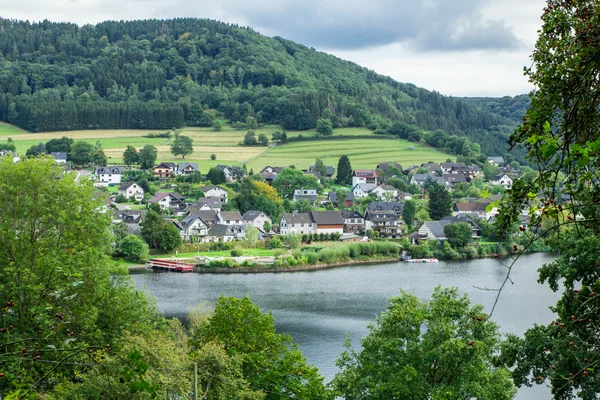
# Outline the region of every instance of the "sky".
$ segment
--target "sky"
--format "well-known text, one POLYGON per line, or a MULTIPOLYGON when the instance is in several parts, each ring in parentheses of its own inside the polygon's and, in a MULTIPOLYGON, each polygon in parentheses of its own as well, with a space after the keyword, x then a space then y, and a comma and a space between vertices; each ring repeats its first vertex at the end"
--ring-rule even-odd
POLYGON ((511 96, 529 92, 532 88, 523 74, 523 68, 531 64, 530 58, 541 24, 540 18, 545 0, 280 0, 0 0, 1 17, 33 21, 45 20, 73 22, 80 25, 108 20, 189 17, 209 18, 250 27, 267 36, 280 36, 357 63, 401 82, 406 82, 451 96, 511 96))

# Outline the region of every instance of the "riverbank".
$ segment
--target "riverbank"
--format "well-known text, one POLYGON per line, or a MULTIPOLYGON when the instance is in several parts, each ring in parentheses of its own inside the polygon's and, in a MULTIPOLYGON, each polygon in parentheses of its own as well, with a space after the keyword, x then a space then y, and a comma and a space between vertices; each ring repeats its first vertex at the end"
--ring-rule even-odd
POLYGON ((401 261, 396 257, 381 258, 364 260, 350 260, 331 263, 319 264, 310 264, 281 267, 237 267, 225 268, 221 267, 209 268, 195 268, 194 272, 210 274, 237 274, 260 273, 275 273, 298 272, 324 270, 329 269, 348 266, 390 263, 395 263, 401 261))

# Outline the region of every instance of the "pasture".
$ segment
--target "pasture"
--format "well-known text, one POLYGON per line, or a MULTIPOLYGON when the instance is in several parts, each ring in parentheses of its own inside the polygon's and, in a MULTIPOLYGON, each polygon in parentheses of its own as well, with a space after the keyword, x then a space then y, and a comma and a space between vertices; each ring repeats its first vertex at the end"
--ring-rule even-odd
MULTIPOLYGON (((180 133, 190 137, 194 143, 194 152, 184 160, 198 163, 202 172, 217 164, 239 165, 245 163, 250 170, 258 171, 267 165, 278 166, 295 165, 299 168, 305 168, 314 164, 315 158, 322 158, 327 165, 337 166, 338 158, 344 154, 349 156, 353 168, 364 169, 374 168, 379 162, 390 161, 398 162, 404 166, 419 165, 424 162, 433 161, 440 162, 453 157, 424 145, 401 140, 355 139, 289 143, 273 147, 253 146, 241 146, 246 130, 237 130, 224 123, 222 131, 215 131, 211 128, 185 127, 180 133), (216 154, 216 160, 209 159, 212 154, 216 154)), ((173 156, 170 152, 170 142, 174 139, 144 137, 150 133, 161 133, 165 131, 147 130, 94 130, 38 133, 32 134, 7 124, 0 124, 0 141, 11 136, 17 147, 17 152, 22 155, 32 146, 51 139, 65 136, 78 140, 83 140, 92 144, 100 143, 111 164, 121 164, 123 153, 128 144, 139 149, 147 144, 154 145, 158 151, 157 162, 168 161, 180 162, 182 158, 173 156)), ((334 135, 355 136, 372 135, 371 131, 366 128, 342 128, 334 130, 334 135)), ((274 131, 281 131, 280 126, 268 125, 254 130, 257 136, 263 132, 270 139, 274 131)), ((300 135, 313 138, 317 133, 313 131, 287 131, 289 139, 300 135)))

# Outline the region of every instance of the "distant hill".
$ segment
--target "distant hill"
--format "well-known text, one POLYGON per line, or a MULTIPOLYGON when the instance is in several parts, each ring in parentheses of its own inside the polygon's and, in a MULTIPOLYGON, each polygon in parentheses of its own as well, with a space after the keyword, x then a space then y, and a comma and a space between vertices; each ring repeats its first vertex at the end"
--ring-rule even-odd
POLYGON ((460 98, 461 100, 478 108, 509 119, 517 124, 521 124, 523 115, 524 116, 530 105, 531 101, 528 95, 524 94, 512 97, 508 96, 499 98, 487 97, 470 97, 460 98))
MULTIPOLYGON (((489 155, 503 155, 507 150, 506 139, 515 126, 513 115, 496 115, 491 108, 471 100, 461 100, 396 81, 355 64, 279 37, 271 38, 259 34, 250 29, 204 19, 147 20, 123 22, 111 21, 80 27, 74 24, 49 22, 33 23, 0 19, 0 119, 32 132, 86 129, 165 129, 183 126, 211 126, 216 116, 223 116, 233 123, 253 117, 260 123, 280 124, 286 129, 313 129, 320 118, 329 118, 335 127, 365 126, 379 133, 393 134, 412 140, 419 140, 424 131, 442 130, 447 134, 465 137, 479 144, 480 150, 489 155)), ((472 146, 464 146, 466 153, 473 152, 472 146)))

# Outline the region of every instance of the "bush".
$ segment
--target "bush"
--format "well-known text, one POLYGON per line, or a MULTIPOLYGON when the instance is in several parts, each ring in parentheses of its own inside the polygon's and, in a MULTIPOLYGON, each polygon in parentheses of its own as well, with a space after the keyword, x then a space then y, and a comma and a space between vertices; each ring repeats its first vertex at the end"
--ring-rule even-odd
POLYGON ((243 250, 238 248, 232 249, 230 253, 232 257, 241 257, 243 254, 243 250))
POLYGON ((125 196, 121 195, 117 195, 115 199, 115 202, 118 203, 123 203, 127 201, 127 198, 125 196))
POLYGON ((218 260, 212 260, 208 265, 209 268, 231 268, 235 266, 235 265, 232 260, 227 258, 228 259, 218 260))
POLYGON ((319 262, 319 254, 313 251, 309 251, 304 253, 305 259, 306 257, 307 264, 313 265, 319 262))
POLYGON ((121 241, 120 246, 121 251, 129 261, 136 262, 144 263, 148 261, 149 255, 149 251, 148 246, 144 240, 137 236, 133 235, 128 235, 121 241))
POLYGON ((274 253, 274 257, 277 258, 287 253, 287 250, 279 248, 280 249, 276 249, 273 253, 274 253))
POLYGON ((270 247, 274 249, 278 249, 282 247, 283 244, 280 237, 278 236, 272 236, 270 242, 270 247))
POLYGON ((171 137, 171 133, 169 132, 165 132, 163 133, 149 133, 145 135, 144 136, 144 137, 149 138, 167 138, 167 139, 171 137))
POLYGON ((210 155, 210 159, 214 161, 215 159, 216 161, 217 156, 216 158, 216 153, 215 155, 214 153, 210 155))

